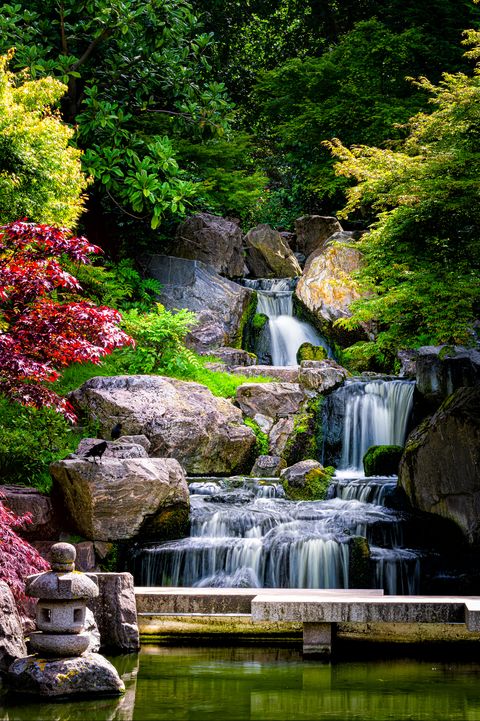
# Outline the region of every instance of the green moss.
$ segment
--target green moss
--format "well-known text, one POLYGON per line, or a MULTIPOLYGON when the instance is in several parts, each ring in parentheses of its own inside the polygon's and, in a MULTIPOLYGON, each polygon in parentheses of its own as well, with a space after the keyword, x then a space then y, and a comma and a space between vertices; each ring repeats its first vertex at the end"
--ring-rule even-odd
POLYGON ((253 291, 244 310, 240 319, 236 334, 232 341, 232 346, 239 348, 245 347, 248 351, 253 349, 244 343, 248 334, 248 329, 251 325, 256 312, 257 304, 257 293, 253 291))
POLYGON ((268 435, 260 429, 259 425, 252 419, 247 417, 244 421, 245 424, 253 430, 256 436, 255 458, 261 455, 269 455, 269 442, 268 435))
POLYGON ((351 539, 349 546, 349 588, 370 588, 372 581, 372 569, 370 549, 366 538, 360 536, 356 536, 351 539))
POLYGON ((151 525, 148 526, 147 535, 155 536, 155 540, 161 541, 165 541, 183 538, 189 535, 190 523, 190 518, 189 509, 182 505, 177 507, 173 506, 164 509, 160 514, 156 516, 151 525))
POLYGON ((402 446, 390 445, 381 445, 377 446, 372 446, 368 449, 363 458, 364 471, 366 476, 380 476, 397 475, 400 461, 403 451, 402 446))
POLYGON ((253 317, 252 323, 252 327, 256 332, 260 332, 265 326, 268 322, 268 316, 262 313, 255 313, 253 317))
POLYGON ((322 346, 313 345, 312 343, 306 342, 299 347, 297 354, 297 362, 300 363, 305 360, 311 360, 318 361, 326 359, 328 355, 326 349, 322 346))
POLYGON ((316 396, 308 401, 302 410, 297 413, 294 417, 294 424, 293 431, 287 442, 282 456, 285 460, 288 466, 292 465, 302 460, 318 458, 319 454, 318 430, 320 410, 323 402, 323 396, 316 396))
POLYGON ((286 479, 282 483, 287 499, 295 501, 303 501, 324 500, 333 475, 336 470, 332 467, 315 468, 308 472, 305 477, 305 485, 301 488, 291 487, 286 479))

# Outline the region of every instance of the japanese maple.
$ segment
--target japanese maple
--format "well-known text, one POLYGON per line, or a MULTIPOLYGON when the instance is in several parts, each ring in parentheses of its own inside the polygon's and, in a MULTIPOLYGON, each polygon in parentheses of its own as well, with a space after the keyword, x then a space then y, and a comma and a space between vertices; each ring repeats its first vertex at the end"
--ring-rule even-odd
POLYGON ((17 534, 16 530, 23 528, 32 521, 31 513, 27 513, 23 516, 19 516, 9 509, 0 501, 0 579, 8 585, 12 592, 18 607, 22 615, 31 615, 30 603, 25 595, 25 581, 28 575, 48 570, 50 566, 34 548, 17 534))
POLYGON ((101 253, 101 249, 82 237, 73 237, 67 229, 30 223, 22 220, 0 227, 0 393, 25 405, 36 407, 49 406, 64 414, 70 420, 76 420, 72 405, 45 385, 56 380, 61 369, 74 362, 100 362, 102 357, 133 341, 119 326, 121 319, 119 312, 109 307, 99 307, 78 297, 81 287, 75 277, 61 267, 62 256, 78 263, 89 263, 92 255, 101 253))

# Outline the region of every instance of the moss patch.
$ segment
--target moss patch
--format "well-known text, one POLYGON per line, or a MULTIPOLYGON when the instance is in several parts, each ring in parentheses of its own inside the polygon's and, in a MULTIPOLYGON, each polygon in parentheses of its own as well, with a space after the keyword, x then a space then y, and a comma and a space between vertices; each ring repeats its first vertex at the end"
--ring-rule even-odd
POLYGON ((305 485, 301 488, 290 486, 287 480, 282 481, 287 499, 295 501, 303 501, 324 500, 333 475, 336 470, 332 467, 321 468, 315 468, 308 472, 305 477, 305 485))
POLYGON ((261 455, 269 455, 269 440, 268 436, 265 432, 261 430, 258 424, 252 419, 248 417, 244 419, 244 423, 253 430, 256 436, 256 443, 254 451, 255 453, 255 458, 261 455))
POLYGON ((377 446, 372 446, 368 449, 363 458, 364 471, 366 476, 382 476, 397 475, 400 461, 403 451, 402 446, 390 445, 381 445, 377 446))
POLYGON ((247 344, 249 329, 252 325, 253 319, 256 313, 257 303, 257 295, 256 291, 253 291, 248 301, 240 319, 237 331, 232 342, 232 347, 243 348, 249 350, 253 350, 253 346, 247 344))
POLYGON ((320 411, 323 400, 323 396, 317 396, 308 401, 302 410, 297 413, 294 417, 294 424, 293 431, 287 442, 282 456, 285 460, 288 466, 293 465, 299 461, 318 458, 319 454, 318 432, 319 416, 320 411))
POLYGON ((318 346, 308 342, 304 342, 299 348, 297 352, 297 362, 300 363, 305 360, 311 360, 318 361, 326 359, 328 356, 326 349, 322 346, 318 346))

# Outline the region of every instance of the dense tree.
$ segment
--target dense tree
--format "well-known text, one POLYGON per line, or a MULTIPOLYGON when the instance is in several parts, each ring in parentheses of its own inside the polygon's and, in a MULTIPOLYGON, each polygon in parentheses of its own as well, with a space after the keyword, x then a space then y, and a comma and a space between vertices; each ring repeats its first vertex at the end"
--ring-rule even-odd
POLYGON ((36 225, 19 221, 0 228, 0 393, 25 405, 34 407, 51 406, 73 421, 76 417, 70 404, 44 385, 55 381, 59 376, 58 370, 72 363, 89 361, 97 363, 115 348, 133 342, 119 327, 121 315, 109 307, 97 307, 89 302, 80 300, 76 297, 80 287, 76 279, 62 268, 60 261, 64 256, 78 263, 88 263, 90 254, 100 252, 99 248, 88 243, 87 239, 71 237, 66 230, 43 225, 36 225), (62 296, 69 296, 68 302, 58 302, 62 296))
POLYGON ((116 207, 141 218, 147 218, 155 228, 164 214, 184 211, 186 200, 195 193, 194 185, 178 166, 171 139, 176 134, 195 139, 220 135, 225 132, 230 108, 223 85, 214 81, 210 60, 212 36, 202 32, 197 18, 186 0, 107 0, 62 1, 24 0, 10 4, 3 4, 0 10, 0 36, 4 51, 14 44, 16 48, 14 62, 17 69, 27 68, 33 78, 49 75, 59 78, 69 86, 62 105, 63 118, 78 126, 78 142, 85 150, 84 169, 95 178, 97 187, 116 207))
POLYGON ((61 82, 49 77, 29 81, 8 71, 8 63, 11 55, 0 57, 0 223, 12 221, 19 217, 28 216, 31 220, 62 224, 75 224, 83 208, 81 193, 87 185, 81 171, 79 151, 69 145, 74 132, 61 121, 54 109, 67 88, 61 82))
MULTIPOLYGON (((422 90, 430 94, 434 112, 417 114, 408 123, 408 136, 397 151, 364 146, 345 147, 339 140, 328 145, 338 160, 337 173, 355 179, 357 184, 348 191, 348 202, 343 215, 360 211, 377 216, 377 220, 359 244, 365 255, 365 265, 359 279, 366 296, 353 305, 354 316, 344 324, 352 327, 361 322, 374 322, 379 327, 376 342, 361 344, 351 349, 350 354, 360 358, 375 357, 390 364, 397 349, 431 343, 468 343, 474 341, 473 322, 480 309, 480 216, 478 202, 480 115, 480 64, 473 74, 445 74, 437 85, 423 78, 417 83, 422 90)), ((480 44, 470 53, 471 57, 480 56, 480 44)), ((470 40, 478 43, 480 36, 470 32, 470 40)))

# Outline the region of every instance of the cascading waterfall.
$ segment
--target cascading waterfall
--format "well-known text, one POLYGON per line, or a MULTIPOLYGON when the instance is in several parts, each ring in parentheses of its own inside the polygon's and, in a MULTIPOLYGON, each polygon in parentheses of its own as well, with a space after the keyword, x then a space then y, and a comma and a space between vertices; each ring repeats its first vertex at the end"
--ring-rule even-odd
POLYGON ((391 593, 418 593, 420 574, 420 552, 406 547, 403 528, 404 515, 383 505, 395 491, 395 478, 363 478, 360 469, 363 454, 371 444, 403 444, 408 423, 414 384, 407 381, 374 379, 351 381, 330 396, 335 413, 341 406, 344 422, 338 433, 343 442, 339 475, 332 480, 327 500, 310 502, 288 502, 277 479, 225 479, 215 478, 193 479, 189 486, 191 495, 191 534, 189 538, 164 543, 139 546, 131 550, 130 568, 138 585, 298 588, 347 588, 355 584, 352 549, 359 539, 366 539, 369 547, 372 585, 391 593))
POLYGON ((296 355, 299 348, 305 342, 324 347, 329 357, 333 356, 331 350, 325 340, 310 323, 300 320, 293 315, 293 294, 295 279, 273 279, 245 280, 244 284, 248 287, 256 290, 258 299, 257 312, 265 314, 269 321, 264 333, 263 345, 268 345, 268 353, 271 357, 273 366, 292 366, 297 365, 296 355))

